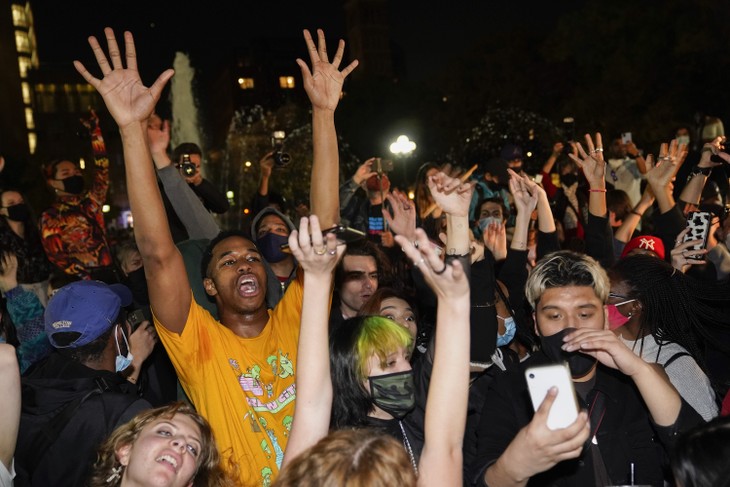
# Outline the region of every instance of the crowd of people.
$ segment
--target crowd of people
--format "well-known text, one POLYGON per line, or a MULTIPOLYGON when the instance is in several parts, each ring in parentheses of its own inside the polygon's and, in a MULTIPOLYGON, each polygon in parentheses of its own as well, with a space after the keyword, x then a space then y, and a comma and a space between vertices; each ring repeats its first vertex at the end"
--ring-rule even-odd
POLYGON ((539 173, 529 175, 520 146, 511 143, 473 169, 430 162, 418 169, 414 199, 391 183, 376 159, 367 159, 352 175, 340 173, 335 117, 344 81, 358 63, 342 66, 344 42, 330 56, 323 31, 302 33, 310 61, 296 59, 311 106, 313 154, 309 204, 290 208, 273 196, 272 153, 263 155, 252 227, 244 231, 221 229, 212 214, 229 211, 227 199, 201 172, 202 148, 186 142, 171 150, 169 126, 154 111, 173 70, 164 71, 148 88, 140 78, 132 33, 119 42, 111 29, 105 29, 106 51, 93 35, 89 40, 98 69, 74 63, 81 76, 99 92, 121 135, 129 200, 134 218, 133 241, 110 241, 101 209, 109 186, 108 157, 96 112, 86 122, 95 158, 93 184, 87 189, 82 169, 69 159, 48 162, 43 175, 56 200, 36 219, 23 193, 10 185, 0 188, 0 289, 2 293, 0 361, 0 486, 305 486, 328 485, 408 486, 641 485, 716 486, 729 477, 725 454, 730 425, 730 214, 725 137, 713 119, 693 148, 683 127, 654 156, 620 135, 604 142, 600 132, 574 141, 557 141, 539 173), (565 384, 546 383, 547 394, 533 398, 526 377, 552 363, 564 364, 565 384), (551 428, 553 408, 566 400, 579 410, 563 427, 551 428))

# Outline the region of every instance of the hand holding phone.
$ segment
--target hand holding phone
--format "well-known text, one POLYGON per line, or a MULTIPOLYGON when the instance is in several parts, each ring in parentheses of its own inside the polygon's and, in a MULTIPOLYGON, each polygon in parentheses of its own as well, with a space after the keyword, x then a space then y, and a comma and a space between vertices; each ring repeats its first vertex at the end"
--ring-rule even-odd
POLYGON ((631 142, 632 142, 632 133, 630 132, 626 132, 621 134, 621 138, 622 144, 626 145, 627 144, 631 142))
MULTIPOLYGON (((341 225, 338 224, 333 227, 323 230, 322 231, 323 236, 329 233, 334 233, 339 244, 346 244, 365 238, 366 234, 359 230, 341 225)), ((290 251, 288 243, 281 245, 281 250, 288 253, 290 251)))
MULTIPOLYGON (((702 240, 702 243, 694 245, 685 250, 701 250, 706 248, 710 228, 713 215, 709 212, 701 211, 697 211, 688 213, 686 225, 688 229, 688 231, 684 237, 683 242, 695 240, 702 240)), ((687 255, 687 258, 698 259, 703 259, 705 255, 687 255)))
POLYGON ((547 427, 552 430, 565 428, 574 423, 578 417, 578 408, 572 378, 567 364, 553 364, 528 368, 525 372, 525 376, 533 406, 536 411, 545 399, 550 388, 557 387, 558 393, 548 415, 547 422, 547 427))

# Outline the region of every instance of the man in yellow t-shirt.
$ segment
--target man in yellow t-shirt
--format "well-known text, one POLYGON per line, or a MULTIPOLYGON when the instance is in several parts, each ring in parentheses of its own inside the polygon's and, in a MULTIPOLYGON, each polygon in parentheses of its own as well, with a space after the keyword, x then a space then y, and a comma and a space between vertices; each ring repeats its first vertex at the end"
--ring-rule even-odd
MULTIPOLYGON (((112 29, 107 28, 108 59, 95 36, 88 38, 102 73, 98 79, 79 62, 74 65, 84 79, 97 89, 119 128, 123 146, 128 194, 135 221, 135 239, 143 259, 149 295, 157 329, 170 354, 187 392, 211 424, 224 460, 223 467, 236 476, 238 485, 270 486, 277 473, 293 411, 294 377, 302 298, 302 283, 292 283, 281 303, 271 312, 265 304, 266 276, 258 249, 249 239, 234 234, 218 236, 211 244, 203 266, 205 291, 216 300, 220 321, 216 322, 194 302, 183 260, 172 239, 158 186, 147 139, 146 126, 165 85, 175 72, 166 69, 149 88, 140 79, 132 34, 125 33, 124 59, 112 29)), ((340 71, 345 45, 341 40, 331 63, 328 58, 324 33, 319 29, 317 46, 308 31, 303 31, 312 68, 298 58, 305 89, 312 105, 313 162, 311 177, 312 213, 318 216, 321 227, 327 228, 339 220, 338 178, 339 164, 334 112, 340 99, 344 79, 357 65, 356 60, 340 71)))
MULTIPOLYGON (((207 311, 192 300, 184 329, 180 334, 169 331, 155 316, 155 324, 186 392, 198 410, 211 423, 225 468, 232 472, 238 470, 237 477, 246 485, 266 485, 281 465, 294 410, 296 358, 303 289, 301 277, 294 281, 274 310, 267 310, 265 304, 266 276, 261 256, 251 241, 234 231, 222 234, 211 242, 203 257, 204 285, 208 294, 219 295, 217 288, 229 279, 235 281, 235 293, 227 293, 225 299, 235 300, 237 310, 263 314, 263 329, 256 324, 239 326, 236 332, 216 321, 207 311)), ((225 304, 221 310, 221 320, 227 319, 228 308, 225 304)))

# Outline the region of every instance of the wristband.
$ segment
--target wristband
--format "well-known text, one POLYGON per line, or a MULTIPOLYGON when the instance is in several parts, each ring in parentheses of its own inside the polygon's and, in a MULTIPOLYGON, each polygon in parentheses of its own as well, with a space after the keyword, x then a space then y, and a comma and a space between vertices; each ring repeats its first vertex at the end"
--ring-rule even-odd
POLYGON ((595 189, 591 188, 590 190, 589 188, 589 192, 596 192, 605 193, 608 191, 605 189, 595 189))
POLYGON ((643 217, 643 213, 641 213, 635 210, 632 210, 631 213, 636 215, 640 217, 643 217))

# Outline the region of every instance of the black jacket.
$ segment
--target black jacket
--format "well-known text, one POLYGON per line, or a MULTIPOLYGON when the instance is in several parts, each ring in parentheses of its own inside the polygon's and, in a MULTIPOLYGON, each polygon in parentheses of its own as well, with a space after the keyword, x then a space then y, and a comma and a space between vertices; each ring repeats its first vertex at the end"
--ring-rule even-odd
MULTIPOLYGON (((702 419, 684 400, 677 420, 673 426, 661 427, 654 424, 638 391, 629 377, 599 364, 593 389, 603 392, 606 398, 605 414, 596 435, 598 447, 609 477, 613 484, 629 484, 631 463, 635 465, 635 484, 663 486, 663 470, 668 464, 667 453, 679 433, 701 423, 702 419)), ((478 430, 478 455, 471 469, 473 485, 485 485, 483 478, 487 468, 497 460, 520 430, 530 422, 534 414, 524 375, 525 368, 547 362, 547 357, 539 353, 517 367, 497 377, 487 395, 478 430)), ((558 463, 552 469, 534 476, 528 481, 528 486, 585 486, 595 484, 592 458, 589 450, 585 447, 579 458, 558 463)))
POLYGON ((57 353, 52 353, 47 360, 38 364, 22 381, 22 409, 15 458, 16 478, 15 487, 32 486, 84 486, 96 458, 98 447, 118 425, 125 423, 139 412, 151 408, 147 401, 137 398, 135 387, 117 374, 107 371, 94 370, 57 353), (55 427, 59 430, 54 442, 43 451, 40 439, 44 432, 55 427), (62 411, 70 411, 66 421, 54 421, 62 411))

